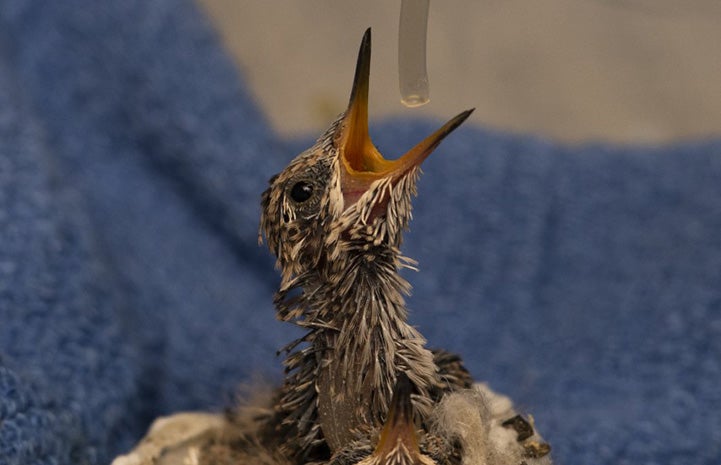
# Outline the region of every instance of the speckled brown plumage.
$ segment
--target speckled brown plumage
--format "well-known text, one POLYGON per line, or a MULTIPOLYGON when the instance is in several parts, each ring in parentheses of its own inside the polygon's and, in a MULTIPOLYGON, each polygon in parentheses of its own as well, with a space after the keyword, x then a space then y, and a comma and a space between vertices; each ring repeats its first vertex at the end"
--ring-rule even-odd
POLYGON ((468 386, 470 379, 457 358, 427 350, 423 336, 407 322, 407 311, 404 299, 411 287, 399 274, 399 269, 416 265, 400 253, 403 232, 408 226, 421 163, 438 144, 467 118, 471 111, 463 112, 396 161, 385 160, 369 140, 367 121, 367 104, 370 57, 370 31, 366 32, 361 46, 349 107, 311 147, 293 160, 288 167, 270 180, 270 187, 262 196, 261 230, 271 251, 276 255, 282 279, 275 301, 278 318, 306 328, 306 335, 284 348, 287 377, 276 399, 275 415, 267 422, 268 437, 273 437, 284 452, 300 461, 322 460, 382 424, 387 414, 397 373, 405 372, 418 391, 412 400, 421 421, 428 415, 432 404, 445 391, 468 386))

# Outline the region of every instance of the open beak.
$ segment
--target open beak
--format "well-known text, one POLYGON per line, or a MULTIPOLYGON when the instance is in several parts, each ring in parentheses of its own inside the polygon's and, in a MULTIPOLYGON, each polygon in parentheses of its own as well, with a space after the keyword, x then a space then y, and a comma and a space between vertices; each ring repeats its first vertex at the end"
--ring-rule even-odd
POLYGON ((404 445, 408 453, 415 455, 420 455, 418 439, 415 428, 411 395, 413 391, 413 386, 406 373, 401 373, 398 377, 395 386, 388 416, 380 435, 379 440, 373 455, 380 458, 383 464, 383 459, 398 451, 397 446, 400 443, 404 445))
POLYGON ((393 180, 398 180, 414 168, 419 166, 440 143, 443 139, 467 119, 474 109, 462 112, 396 160, 388 160, 383 157, 371 141, 368 130, 368 101, 371 47, 371 33, 369 27, 364 34, 358 56, 353 86, 348 108, 343 116, 339 130, 336 135, 336 143, 342 163, 341 187, 347 205, 354 203, 376 180, 389 177, 393 180))

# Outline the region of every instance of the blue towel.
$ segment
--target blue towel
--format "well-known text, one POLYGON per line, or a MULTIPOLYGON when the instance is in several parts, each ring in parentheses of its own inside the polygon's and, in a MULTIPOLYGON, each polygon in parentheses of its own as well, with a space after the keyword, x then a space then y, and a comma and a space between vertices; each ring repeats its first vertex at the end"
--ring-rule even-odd
MULTIPOLYGON (((309 141, 284 141, 272 132, 205 18, 190 0, 62 0, 1 0, 0 5, 0 464, 102 464, 131 447, 155 416, 188 409, 218 410, 232 401, 236 385, 260 375, 279 382, 282 368, 274 352, 299 333, 293 326, 274 321, 272 294, 279 281, 269 253, 256 245, 259 197, 269 178, 309 141)), ((534 414, 537 426, 552 444, 556 462, 570 464, 718 464, 721 457, 721 140, 698 141, 663 147, 563 146, 538 138, 498 133, 467 125, 449 137, 426 163, 411 229, 403 251, 420 261, 421 272, 407 274, 414 287, 411 318, 433 345, 461 353, 472 373, 534 414)), ((436 128, 437 122, 395 120, 371 127, 381 152, 399 154, 436 128)))

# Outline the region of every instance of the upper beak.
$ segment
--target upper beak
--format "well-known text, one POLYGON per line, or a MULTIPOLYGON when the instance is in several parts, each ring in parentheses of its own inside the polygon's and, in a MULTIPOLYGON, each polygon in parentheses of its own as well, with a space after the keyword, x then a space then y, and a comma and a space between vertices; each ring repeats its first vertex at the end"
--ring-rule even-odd
POLYGON ((401 373, 398 377, 395 385, 389 413, 379 438, 379 441, 373 454, 382 459, 386 457, 397 449, 397 445, 401 443, 405 446, 406 450, 413 455, 420 454, 419 445, 413 415, 413 408, 411 396, 413 391, 413 386, 406 373, 401 373))
POLYGON ((349 105, 342 119, 336 138, 336 145, 339 149, 342 165, 341 187, 345 198, 355 200, 367 190, 375 180, 389 177, 396 180, 418 166, 428 157, 444 138, 466 120, 474 109, 466 110, 455 117, 396 160, 388 160, 383 157, 371 141, 368 130, 368 101, 371 47, 371 32, 369 27, 364 34, 358 56, 354 80, 349 105))

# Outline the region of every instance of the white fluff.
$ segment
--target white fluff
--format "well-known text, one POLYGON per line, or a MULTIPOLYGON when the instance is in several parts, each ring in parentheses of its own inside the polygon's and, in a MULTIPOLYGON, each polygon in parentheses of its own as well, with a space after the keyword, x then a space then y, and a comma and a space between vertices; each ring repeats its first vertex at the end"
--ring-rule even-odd
POLYGON ((181 449, 185 451, 177 461, 173 460, 165 462, 180 465, 197 465, 198 445, 209 434, 224 427, 226 423, 224 415, 194 412, 184 412, 156 419, 151 426, 147 434, 137 446, 129 454, 118 456, 110 465, 152 465, 159 464, 161 459, 165 459, 167 455, 181 449))
POLYGON ((552 463, 549 455, 539 458, 527 457, 524 444, 543 441, 534 428, 534 435, 521 443, 517 441, 517 432, 511 428, 502 426, 503 422, 517 415, 509 398, 494 392, 484 383, 477 383, 472 389, 451 393, 445 396, 435 409, 432 416, 433 433, 451 440, 458 439, 463 447, 463 465, 518 465, 524 461, 529 465, 548 465, 552 463))

